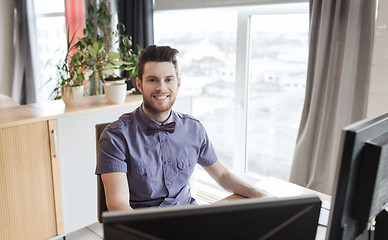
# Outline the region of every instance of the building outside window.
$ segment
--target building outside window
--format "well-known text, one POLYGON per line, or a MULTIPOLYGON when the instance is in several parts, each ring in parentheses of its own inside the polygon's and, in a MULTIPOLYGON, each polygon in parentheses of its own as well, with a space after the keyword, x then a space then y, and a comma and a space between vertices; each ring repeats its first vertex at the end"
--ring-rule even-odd
POLYGON ((162 11, 155 11, 154 17, 155 45, 169 45, 178 49, 182 82, 180 91, 193 94, 193 113, 204 125, 220 159, 230 168, 238 172, 253 175, 272 176, 288 180, 304 100, 308 50, 308 3, 304 4, 285 4, 235 8, 162 11))
POLYGON ((256 14, 251 16, 249 70, 247 136, 247 171, 261 174, 267 176, 273 176, 288 180, 298 130, 304 101, 308 54, 308 13, 280 14, 270 13, 268 14, 256 14))

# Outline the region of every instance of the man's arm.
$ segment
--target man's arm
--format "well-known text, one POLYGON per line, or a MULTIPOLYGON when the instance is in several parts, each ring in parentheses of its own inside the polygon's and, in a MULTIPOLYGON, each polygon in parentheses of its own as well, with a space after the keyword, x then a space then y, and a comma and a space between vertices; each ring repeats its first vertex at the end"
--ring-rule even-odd
POLYGON ((259 197, 264 197, 265 195, 248 183, 239 178, 231 172, 223 165, 219 160, 213 164, 209 166, 203 167, 210 176, 222 187, 226 190, 242 196, 250 198, 259 197))
POLYGON ((101 178, 104 185, 106 202, 107 203, 107 207, 109 211, 122 210, 132 210, 129 204, 129 190, 126 173, 124 172, 113 172, 111 173, 101 174, 101 178))

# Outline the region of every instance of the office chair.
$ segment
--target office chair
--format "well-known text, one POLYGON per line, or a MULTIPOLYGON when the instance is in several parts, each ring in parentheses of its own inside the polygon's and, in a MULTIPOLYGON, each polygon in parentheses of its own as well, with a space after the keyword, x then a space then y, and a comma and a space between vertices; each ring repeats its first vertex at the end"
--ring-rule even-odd
MULTIPOLYGON (((107 208, 105 196, 104 186, 100 175, 97 175, 97 198, 98 202, 97 203, 98 216, 98 220, 101 224, 103 222, 102 217, 102 213, 105 211, 107 211, 107 208)), ((98 141, 101 134, 107 125, 111 124, 109 123, 102 123, 100 124, 96 124, 95 128, 96 132, 96 155, 98 158, 98 141)))

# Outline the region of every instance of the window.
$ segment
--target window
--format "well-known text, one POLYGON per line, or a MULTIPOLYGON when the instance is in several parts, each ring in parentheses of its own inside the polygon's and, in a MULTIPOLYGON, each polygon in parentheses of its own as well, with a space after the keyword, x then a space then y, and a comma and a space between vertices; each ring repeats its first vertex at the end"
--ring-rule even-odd
POLYGON ((66 51, 66 39, 65 14, 64 1, 60 0, 34 0, 34 4, 36 17, 36 23, 37 39, 40 63, 39 68, 39 74, 40 78, 36 79, 37 89, 36 101, 40 102, 49 100, 50 95, 55 87, 55 80, 49 81, 52 77, 54 80, 56 76, 56 64, 63 58, 66 51))
POLYGON ((247 171, 276 177, 288 180, 304 100, 308 53, 308 13, 282 14, 271 13, 271 14, 251 15, 249 73, 247 135, 247 171))
POLYGON ((229 167, 236 171, 255 175, 274 176, 288 181, 304 98, 307 66, 308 42, 308 3, 234 8, 163 11, 156 11, 154 15, 155 45, 169 45, 180 50, 180 64, 182 83, 180 91, 189 91, 193 96, 193 113, 204 125, 220 159, 229 167))

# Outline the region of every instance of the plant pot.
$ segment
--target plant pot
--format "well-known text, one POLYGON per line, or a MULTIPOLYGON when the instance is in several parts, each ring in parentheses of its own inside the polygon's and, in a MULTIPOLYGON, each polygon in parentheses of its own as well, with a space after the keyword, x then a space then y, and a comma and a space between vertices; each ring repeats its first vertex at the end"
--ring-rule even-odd
POLYGON ((104 81, 105 85, 107 83, 111 84, 126 83, 127 79, 119 77, 114 77, 116 78, 105 78, 104 81))
POLYGON ((83 85, 81 86, 62 86, 61 89, 61 96, 66 106, 75 107, 73 106, 78 106, 82 105, 82 101, 84 93, 84 87, 83 85))
POLYGON ((104 89, 108 104, 121 104, 125 102, 126 96, 127 84, 124 82, 119 83, 111 82, 105 82, 104 85, 104 89))

